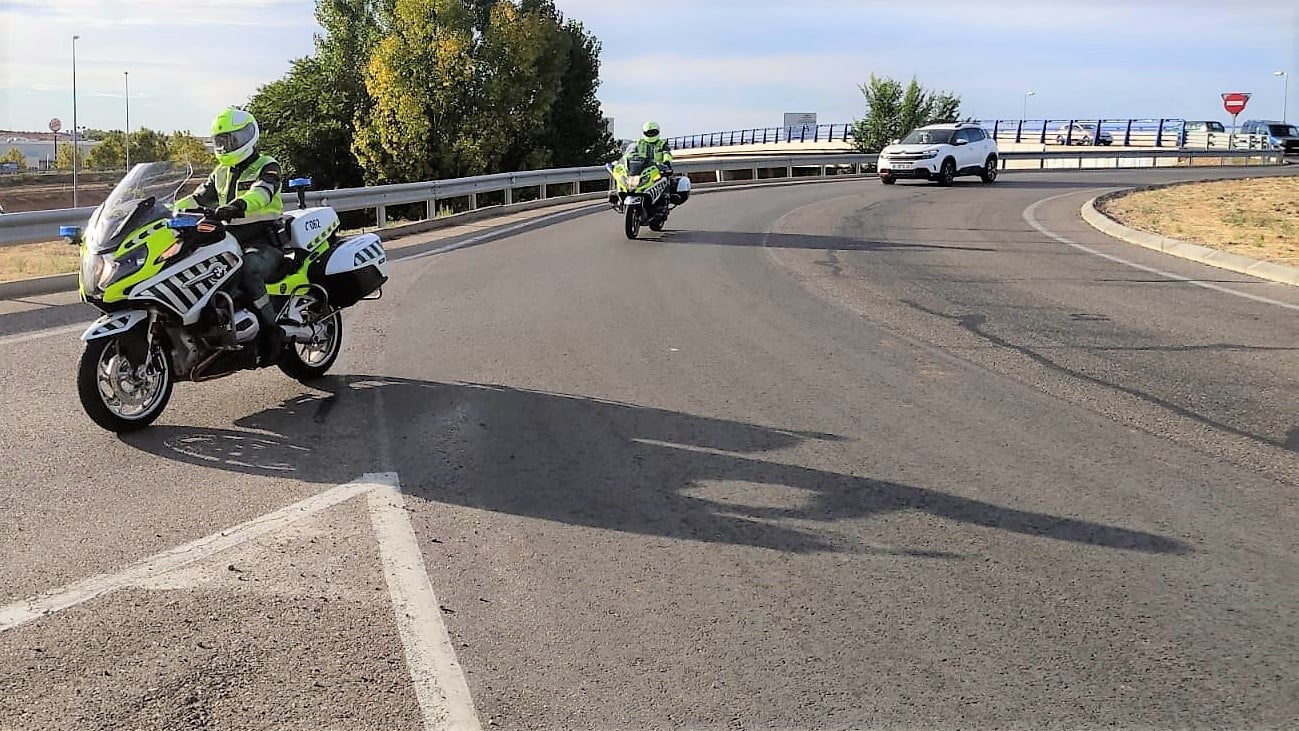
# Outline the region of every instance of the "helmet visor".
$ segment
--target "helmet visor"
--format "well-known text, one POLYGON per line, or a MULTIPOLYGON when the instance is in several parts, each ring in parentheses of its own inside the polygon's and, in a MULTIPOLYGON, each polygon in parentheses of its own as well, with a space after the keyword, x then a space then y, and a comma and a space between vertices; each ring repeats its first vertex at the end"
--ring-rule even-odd
POLYGON ((214 135, 213 140, 215 151, 219 154, 231 152, 240 148, 251 142, 255 134, 255 127, 250 124, 240 129, 214 135))
POLYGON ((647 129, 643 132, 645 137, 653 139, 658 137, 660 130, 655 127, 647 129))

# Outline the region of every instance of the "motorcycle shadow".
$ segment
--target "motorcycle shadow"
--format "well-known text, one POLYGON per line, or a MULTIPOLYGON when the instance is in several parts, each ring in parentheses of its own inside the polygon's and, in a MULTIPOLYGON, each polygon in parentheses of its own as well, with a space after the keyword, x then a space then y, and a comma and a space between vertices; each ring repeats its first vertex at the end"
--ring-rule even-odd
MULTIPOLYGON (((949 521, 1052 540, 1149 553, 1187 553, 1190 547, 1172 538, 1083 520, 1007 507, 932 488, 869 478, 812 465, 819 460, 797 449, 806 443, 847 442, 842 436, 728 420, 584 396, 474 383, 439 383, 378 376, 338 376, 322 380, 318 393, 304 394, 235 422, 236 429, 201 429, 162 426, 123 440, 140 450, 204 467, 329 484, 348 482, 367 472, 397 472, 409 501, 461 506, 566 524, 670 538, 761 547, 792 553, 827 552, 875 553, 945 559, 963 557, 925 540, 923 548, 878 546, 900 536, 895 525, 864 529, 848 522, 905 511, 920 511, 949 521)), ((966 538, 952 537, 953 545, 967 544, 966 538)))

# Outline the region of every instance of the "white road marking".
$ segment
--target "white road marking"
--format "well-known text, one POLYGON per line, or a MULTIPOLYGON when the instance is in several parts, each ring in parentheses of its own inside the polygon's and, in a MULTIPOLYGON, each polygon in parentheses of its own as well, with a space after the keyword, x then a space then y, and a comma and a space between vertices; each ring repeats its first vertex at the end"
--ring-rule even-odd
POLYGON ((372 523, 378 540, 384 572, 415 693, 423 714, 425 728, 431 731, 477 731, 481 728, 463 670, 458 662, 437 598, 431 586, 417 539, 405 506, 396 473, 366 476, 381 485, 368 495, 372 523))
POLYGON ((1259 302, 1299 312, 1299 305, 1289 303, 1225 287, 1212 282, 1205 282, 1140 264, 1115 256, 1075 242, 1048 229, 1036 219, 1035 214, 1039 206, 1066 197, 1082 195, 1084 193, 1074 192, 1049 197, 1032 204, 1023 211, 1023 219, 1038 232, 1054 240, 1084 252, 1130 267, 1169 279, 1259 302))
POLYGON ((0 346, 16 344, 77 332, 84 332, 90 325, 90 321, 80 324, 59 327, 20 334, 5 336, 0 336, 0 346))
POLYGON ((297 520, 320 512, 363 493, 375 490, 378 485, 362 481, 341 485, 247 522, 146 558, 117 573, 97 575, 48 592, 0 607, 0 633, 40 618, 75 606, 118 589, 140 585, 159 576, 279 529, 297 520))

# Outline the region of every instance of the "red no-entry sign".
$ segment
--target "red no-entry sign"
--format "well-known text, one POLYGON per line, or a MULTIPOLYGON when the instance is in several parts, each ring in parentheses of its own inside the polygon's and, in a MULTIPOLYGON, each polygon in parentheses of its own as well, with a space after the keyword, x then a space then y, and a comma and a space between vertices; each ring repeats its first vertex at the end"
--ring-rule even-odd
POLYGON ((1244 110, 1251 94, 1247 93, 1233 92, 1222 94, 1224 109, 1231 115, 1236 116, 1244 110))

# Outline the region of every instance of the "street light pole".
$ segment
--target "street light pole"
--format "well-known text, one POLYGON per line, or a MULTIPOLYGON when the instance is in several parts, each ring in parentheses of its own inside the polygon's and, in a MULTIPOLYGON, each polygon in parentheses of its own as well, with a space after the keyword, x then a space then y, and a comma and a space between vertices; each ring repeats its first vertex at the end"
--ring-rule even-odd
POLYGON ((1274 76, 1283 77, 1284 81, 1283 112, 1281 119, 1282 123, 1287 121, 1288 105, 1288 73, 1285 71, 1274 71, 1274 76))
POLYGON ((1027 111, 1028 97, 1036 95, 1034 91, 1029 91, 1025 93, 1023 103, 1023 110, 1022 114, 1021 121, 1027 118, 1027 111))
POLYGON ((129 151, 130 137, 129 106, 129 71, 124 71, 125 85, 125 113, 126 117, 124 138, 125 148, 125 167, 129 172, 130 166, 130 149, 129 151))
POLYGON ((75 48, 80 35, 73 35, 72 40, 72 66, 73 88, 73 125, 71 137, 72 147, 73 193, 73 208, 78 208, 78 154, 77 137, 78 133, 77 116, 76 71, 75 48))

